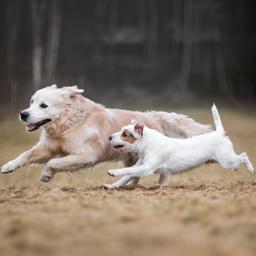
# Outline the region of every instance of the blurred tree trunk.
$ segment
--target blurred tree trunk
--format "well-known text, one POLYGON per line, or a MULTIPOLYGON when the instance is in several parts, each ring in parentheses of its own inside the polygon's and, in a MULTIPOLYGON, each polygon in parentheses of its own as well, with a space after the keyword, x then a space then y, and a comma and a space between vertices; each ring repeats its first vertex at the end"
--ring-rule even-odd
POLYGON ((191 71, 192 51, 192 26, 193 11, 192 0, 184 0, 183 3, 183 30, 182 43, 183 45, 181 59, 182 63, 181 64, 181 73, 180 75, 181 77, 178 89, 180 93, 187 94, 189 91, 188 85, 189 83, 191 71))
POLYGON ((21 1, 17 0, 12 0, 14 1, 9 1, 8 3, 7 18, 6 16, 8 26, 7 51, 7 74, 8 86, 10 86, 10 103, 13 108, 15 108, 17 103, 17 81, 16 81, 14 72, 15 70, 16 53, 15 53, 20 22, 19 23, 21 8, 21 1))
POLYGON ((143 49, 143 56, 146 57, 148 56, 147 47, 147 33, 146 35, 147 27, 147 0, 140 0, 139 2, 138 0, 139 15, 140 19, 139 28, 140 33, 144 34, 143 35, 142 47, 143 49))
POLYGON ((197 2, 195 3, 194 4, 195 11, 194 14, 194 33, 195 37, 193 51, 193 61, 192 74, 193 72, 196 76, 196 78, 200 78, 196 81, 197 83, 197 88, 200 89, 200 85, 202 84, 197 81, 201 78, 202 58, 202 47, 204 39, 204 36, 202 32, 202 26, 201 28, 202 23, 203 7, 201 2, 197 2))
MULTIPOLYGON (((217 4, 213 5, 214 11, 216 14, 212 19, 213 24, 214 36, 214 47, 213 51, 217 78, 217 83, 218 89, 220 94, 226 97, 229 97, 229 99, 235 101, 234 92, 233 93, 233 88, 231 87, 226 75, 225 67, 225 63, 223 51, 223 43, 222 39, 218 22, 218 18, 219 18, 216 5, 217 4)), ((235 6, 238 3, 236 2, 235 6)))
POLYGON ((44 0, 31 0, 30 3, 31 7, 32 29, 33 44, 32 63, 32 72, 33 88, 34 90, 38 90, 40 88, 42 80, 42 74, 43 68, 42 70, 43 56, 42 34, 43 20, 44 22, 44 16, 46 8, 46 1, 44 0))
POLYGON ((118 9, 119 4, 119 0, 111 0, 110 3, 109 9, 110 21, 109 25, 110 31, 110 41, 111 39, 110 46, 110 52, 108 70, 111 73, 113 73, 115 69, 115 62, 116 58, 115 53, 115 40, 117 23, 118 9))
POLYGON ((161 59, 163 56, 165 59, 168 54, 168 51, 170 39, 171 34, 170 36, 169 31, 170 23, 170 19, 172 23, 173 21, 172 12, 169 7, 171 7, 170 6, 169 2, 165 1, 162 3, 162 7, 161 5, 159 5, 159 8, 161 7, 159 10, 159 32, 160 30, 159 37, 159 51, 161 54, 161 59), (171 15, 171 20, 170 18, 171 15))
MULTIPOLYGON (((202 43, 202 47, 201 52, 202 52, 201 61, 201 72, 202 82, 203 86, 207 88, 212 79, 211 80, 212 68, 212 64, 211 57, 212 59, 211 48, 211 43, 212 45, 211 38, 212 36, 210 31, 212 25, 211 24, 211 17, 209 13, 209 6, 210 4, 208 0, 207 1, 203 1, 202 5, 202 11, 204 14, 203 16, 204 18, 202 22, 202 26, 201 30, 204 37, 204 39, 202 43)), ((207 91, 207 89, 203 90, 207 91)))
POLYGON ((171 32, 170 48, 171 53, 176 60, 180 59, 181 53, 181 51, 180 50, 183 45, 181 40, 182 38, 182 29, 183 31, 182 24, 183 2, 181 1, 172 1, 171 6, 171 18, 170 16, 171 24, 171 30, 168 32, 171 32))
POLYGON ((147 49, 149 58, 153 58, 157 56, 157 48, 158 38, 158 34, 159 10, 158 1, 154 0, 150 0, 149 3, 149 12, 148 31, 148 40, 147 49))
POLYGON ((102 39, 105 32, 105 23, 106 15, 105 17, 107 6, 107 2, 104 0, 99 0, 96 2, 95 11, 96 21, 94 25, 95 25, 94 30, 94 54, 93 58, 95 69, 96 71, 98 68, 98 64, 101 63, 102 52, 102 39))
POLYGON ((45 64, 46 65, 45 70, 46 68, 46 77, 47 83, 53 82, 52 79, 54 79, 58 57, 59 49, 60 34, 61 24, 61 4, 60 0, 52 0, 50 3, 48 33, 47 52, 45 64))

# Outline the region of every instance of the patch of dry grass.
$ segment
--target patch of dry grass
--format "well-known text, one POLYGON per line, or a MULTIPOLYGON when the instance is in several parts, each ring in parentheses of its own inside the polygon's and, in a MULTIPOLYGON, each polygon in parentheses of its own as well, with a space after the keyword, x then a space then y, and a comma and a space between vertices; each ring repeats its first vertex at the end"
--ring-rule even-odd
MULTIPOLYGON (((105 163, 97 166, 92 170, 73 174, 59 173, 49 184, 42 184, 39 180, 39 167, 24 168, 9 175, 0 175, 0 255, 10 256, 23 255, 129 255, 222 255, 255 255, 256 247, 256 181, 254 177, 250 177, 244 167, 237 172, 223 170, 217 165, 204 166, 194 171, 171 177, 171 182, 169 187, 159 189, 153 185, 157 177, 144 178, 136 189, 127 188, 116 191, 107 191, 101 188, 101 184, 113 181, 113 178, 106 176, 106 170, 114 164, 105 163)), ((253 162, 256 163, 256 145, 255 141, 256 127, 256 120, 254 116, 248 116, 228 111, 223 111, 222 118, 225 127, 232 139, 238 152, 247 151, 253 162)), ((3 122, 0 127, 0 164, 14 157, 34 143, 38 135, 27 135, 22 125, 16 119, 3 122)), ((211 122, 211 115, 207 112, 187 113, 204 122, 211 122)))

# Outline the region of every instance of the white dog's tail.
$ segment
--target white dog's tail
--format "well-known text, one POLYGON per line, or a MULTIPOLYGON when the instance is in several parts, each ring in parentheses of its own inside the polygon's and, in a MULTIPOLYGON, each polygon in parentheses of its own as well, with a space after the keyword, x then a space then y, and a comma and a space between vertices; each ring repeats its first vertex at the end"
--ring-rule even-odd
POLYGON ((223 127, 221 119, 219 113, 215 104, 214 103, 211 109, 214 121, 215 127, 216 127, 216 131, 220 133, 221 135, 225 135, 225 131, 223 127))

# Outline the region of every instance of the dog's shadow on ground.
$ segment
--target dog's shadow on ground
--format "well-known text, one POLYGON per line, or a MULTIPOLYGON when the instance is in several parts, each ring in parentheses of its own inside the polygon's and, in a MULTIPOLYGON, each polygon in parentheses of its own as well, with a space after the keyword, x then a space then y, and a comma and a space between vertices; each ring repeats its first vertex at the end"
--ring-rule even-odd
POLYGON ((157 185, 147 186, 142 185, 130 186, 125 186, 121 188, 115 189, 107 189, 103 186, 97 186, 91 187, 91 190, 95 190, 97 191, 101 190, 110 191, 144 191, 171 190, 205 190, 207 186, 203 184, 199 184, 195 185, 179 185, 161 186, 157 185))
POLYGON ((152 191, 158 191, 165 190, 169 191, 178 190, 188 190, 195 191, 202 190, 202 191, 207 189, 207 186, 204 184, 198 184, 194 185, 177 185, 163 186, 155 185, 149 186, 143 185, 129 186, 128 185, 121 188, 115 189, 108 189, 101 185, 93 186, 80 189, 73 187, 65 186, 60 189, 64 192, 69 192, 73 193, 78 191, 76 190, 88 191, 86 192, 93 191, 100 191, 113 192, 117 191, 121 192, 130 191, 145 191, 143 192, 152 191))
POLYGON ((109 193, 131 191, 139 192, 162 191, 171 191, 169 192, 178 191, 229 191, 240 190, 245 188, 250 187, 255 190, 256 182, 254 181, 243 182, 238 180, 239 181, 227 183, 225 186, 219 185, 216 183, 209 183, 203 184, 205 183, 187 184, 180 184, 165 186, 153 185, 151 186, 147 185, 125 186, 121 188, 115 189, 106 189, 103 185, 87 186, 81 186, 77 187, 73 186, 63 186, 59 188, 60 191, 69 193, 84 192, 104 192, 109 193))
MULTIPOLYGON (((156 190, 165 189, 172 188, 168 186, 162 187, 157 185, 149 186, 145 186, 141 185, 131 186, 127 185, 117 189, 108 189, 103 186, 104 185, 101 185, 97 186, 92 186, 88 188, 85 188, 85 190, 94 191, 104 191, 108 192, 119 191, 152 191, 156 190)), ((66 191, 70 190, 69 189, 65 187, 64 190, 66 191)), ((71 190, 73 189, 71 188, 70 188, 71 190)))

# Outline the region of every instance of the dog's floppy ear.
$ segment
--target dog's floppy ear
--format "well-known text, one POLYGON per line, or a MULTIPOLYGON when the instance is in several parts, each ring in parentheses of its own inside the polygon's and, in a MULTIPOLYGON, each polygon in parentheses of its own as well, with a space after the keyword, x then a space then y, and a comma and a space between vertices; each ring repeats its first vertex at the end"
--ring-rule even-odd
POLYGON ((137 120, 133 119, 132 118, 131 123, 133 125, 135 125, 139 122, 137 120))
POLYGON ((81 94, 85 91, 83 89, 79 89, 77 85, 73 85, 75 86, 67 87, 73 94, 81 94))
POLYGON ((51 84, 53 85, 46 87, 49 89, 57 89, 57 85, 55 84, 51 84))
POLYGON ((144 126, 143 124, 137 122, 134 127, 134 130, 142 137, 143 136, 143 132, 144 126))
POLYGON ((81 94, 85 91, 82 89, 80 89, 76 86, 78 85, 75 85, 73 86, 61 88, 63 89, 63 94, 66 96, 71 98, 72 97, 76 95, 77 94, 81 94))

